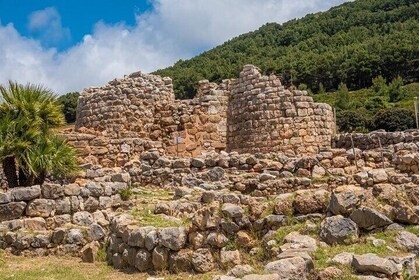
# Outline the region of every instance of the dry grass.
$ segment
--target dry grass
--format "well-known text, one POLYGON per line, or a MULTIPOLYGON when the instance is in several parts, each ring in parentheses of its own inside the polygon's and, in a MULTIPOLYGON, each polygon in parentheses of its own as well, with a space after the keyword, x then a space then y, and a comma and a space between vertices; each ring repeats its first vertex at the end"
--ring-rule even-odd
POLYGON ((25 257, 2 254, 0 250, 0 280, 79 280, 129 280, 133 279, 138 280, 144 280, 150 277, 164 277, 165 280, 197 279, 204 280, 210 280, 216 273, 212 273, 201 275, 193 275, 185 273, 175 275, 171 275, 164 271, 158 275, 149 275, 145 273, 134 273, 127 271, 120 271, 116 270, 102 262, 98 262, 93 264, 81 262, 80 258, 68 257, 57 257, 53 256, 43 257, 25 257))

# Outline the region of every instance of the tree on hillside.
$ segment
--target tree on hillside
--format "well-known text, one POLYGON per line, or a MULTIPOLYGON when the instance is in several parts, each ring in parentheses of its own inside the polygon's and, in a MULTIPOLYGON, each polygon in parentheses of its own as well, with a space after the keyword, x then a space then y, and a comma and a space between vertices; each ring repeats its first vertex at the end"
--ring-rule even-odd
POLYGON ((64 140, 54 134, 51 129, 64 124, 64 117, 61 110, 61 106, 51 91, 41 86, 30 84, 25 85, 9 82, 8 87, 0 86, 0 95, 2 103, 0 105, 0 159, 9 187, 28 186, 35 183, 42 184, 47 175, 60 176, 70 175, 77 170, 77 165, 75 151, 66 144, 64 140))
POLYGON ((388 94, 390 103, 391 102, 395 102, 400 101, 403 97, 405 93, 403 88, 404 82, 403 84, 403 79, 399 76, 398 76, 391 82, 388 88, 388 94))
POLYGON ((59 97, 58 100, 62 105, 63 111, 64 116, 67 123, 74 123, 76 120, 76 112, 78 101, 79 95, 81 95, 77 92, 71 92, 66 94, 59 97))
POLYGON ((380 75, 372 80, 372 88, 376 94, 376 95, 383 96, 387 96, 388 94, 388 87, 386 83, 386 81, 384 77, 380 75))
POLYGON ((337 100, 335 104, 335 105, 338 109, 343 110, 349 109, 351 104, 349 95, 349 91, 346 85, 347 84, 341 83, 340 82, 337 93, 337 100))

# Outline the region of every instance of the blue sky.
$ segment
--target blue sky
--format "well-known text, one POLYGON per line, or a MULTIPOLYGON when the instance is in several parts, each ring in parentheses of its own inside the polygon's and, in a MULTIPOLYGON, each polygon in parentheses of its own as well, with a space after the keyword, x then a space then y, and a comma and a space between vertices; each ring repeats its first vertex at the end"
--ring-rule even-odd
POLYGON ((326 10, 347 0, 186 0, 36 0, 0 0, 0 84, 12 79, 21 83, 30 82, 40 83, 61 94, 72 91, 80 91, 89 86, 100 86, 113 79, 135 71, 151 72, 171 65, 179 59, 187 59, 218 45, 233 37, 256 29, 268 22, 276 22, 280 23, 312 13, 326 10))
POLYGON ((135 15, 143 13, 151 8, 150 2, 146 1, 130 0, 100 0, 63 0, 59 1, 49 0, 0 0, 0 17, 2 24, 12 23, 21 35, 37 39, 41 41, 45 47, 56 47, 61 50, 65 49, 82 40, 83 36, 92 32, 95 24, 100 21, 112 24, 123 22, 129 25, 134 26, 136 22, 135 15), (43 34, 42 30, 37 30, 30 27, 30 20, 37 12, 48 8, 55 9, 61 20, 61 24, 62 28, 67 28, 70 36, 59 41, 49 41, 50 38, 42 36, 43 34))

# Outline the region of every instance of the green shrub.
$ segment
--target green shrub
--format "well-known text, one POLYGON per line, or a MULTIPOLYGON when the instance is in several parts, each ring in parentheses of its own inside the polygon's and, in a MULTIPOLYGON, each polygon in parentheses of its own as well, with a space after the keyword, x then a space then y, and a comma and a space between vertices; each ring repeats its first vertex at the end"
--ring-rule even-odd
POLYGON ((395 108, 390 108, 392 109, 381 110, 374 116, 373 125, 375 129, 383 129, 387 131, 402 131, 408 129, 415 128, 415 117, 413 112, 409 110, 405 109, 395 108))
POLYGON ((34 184, 42 184, 47 176, 62 177, 74 175, 78 168, 75 150, 66 144, 65 139, 61 138, 54 134, 53 128, 56 128, 64 124, 64 117, 61 106, 53 92, 43 86, 31 84, 23 85, 10 81, 8 87, 0 86, 0 98, 2 102, 0 106, 0 158, 5 176, 9 187, 26 186, 34 184))
POLYGON ((362 111, 356 110, 344 110, 346 111, 341 111, 337 113, 337 125, 340 132, 351 132, 355 131, 360 132, 367 132, 371 125, 371 121, 369 117, 364 113, 362 111))
POLYGON ((74 123, 76 120, 76 110, 78 102, 79 94, 78 92, 71 92, 59 97, 58 100, 62 105, 63 107, 63 113, 65 117, 66 122, 69 123, 74 123))
POLYGON ((122 189, 118 192, 120 195, 122 200, 125 201, 129 200, 129 199, 133 194, 133 192, 131 188, 126 188, 128 189, 122 189))
POLYGON ((346 85, 347 84, 341 83, 340 82, 337 93, 337 99, 335 105, 338 109, 344 110, 350 108, 351 104, 350 100, 349 91, 346 85))

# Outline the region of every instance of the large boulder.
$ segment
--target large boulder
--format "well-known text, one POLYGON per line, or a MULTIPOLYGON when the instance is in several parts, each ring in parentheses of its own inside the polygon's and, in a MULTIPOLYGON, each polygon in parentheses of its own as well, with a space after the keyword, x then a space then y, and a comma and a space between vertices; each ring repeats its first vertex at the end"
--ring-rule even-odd
POLYGON ((320 239, 330 245, 335 244, 343 244, 350 243, 357 239, 359 234, 357 225, 350 219, 346 218, 342 216, 338 215, 338 216, 329 217, 324 220, 321 224, 320 229, 320 239))
POLYGON ((169 228, 164 228, 160 230, 159 239, 160 237, 160 245, 170 249, 174 251, 178 251, 184 247, 186 243, 187 239, 187 233, 184 227, 171 227, 169 228))
POLYGON ((265 273, 275 273, 281 276, 280 280, 281 279, 296 280, 306 280, 311 279, 314 269, 314 265, 311 259, 305 259, 301 257, 297 256, 297 257, 283 259, 271 262, 266 265, 264 269, 265 273))
POLYGON ((374 254, 366 254, 362 255, 354 255, 352 263, 353 268, 357 271, 363 273, 382 273, 388 276, 393 276, 400 272, 395 262, 391 260, 379 257, 374 254))
POLYGON ((24 202, 11 202, 7 204, 0 204, 0 222, 19 218, 23 214, 26 207, 26 203, 24 202))
POLYGON ((333 192, 331 196, 330 202, 329 209, 334 215, 343 215, 345 216, 349 214, 357 207, 361 204, 361 201, 359 197, 355 193, 351 192, 343 192, 339 193, 333 192))
POLYGON ((354 221, 358 226, 359 228, 368 230, 372 230, 378 228, 382 228, 387 226, 393 223, 388 217, 374 209, 367 207, 362 207, 357 209, 350 215, 350 219, 354 221))

